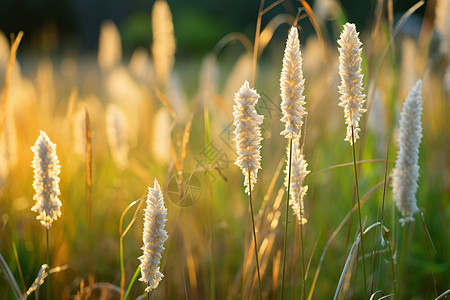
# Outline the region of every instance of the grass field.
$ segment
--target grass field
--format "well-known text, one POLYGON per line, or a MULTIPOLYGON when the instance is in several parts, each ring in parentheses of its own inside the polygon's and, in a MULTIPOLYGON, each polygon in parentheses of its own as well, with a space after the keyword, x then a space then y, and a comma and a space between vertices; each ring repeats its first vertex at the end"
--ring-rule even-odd
MULTIPOLYGON (((339 45, 328 37, 338 35, 347 19, 342 11, 325 27, 325 21, 302 1, 294 3, 301 9, 298 15, 279 15, 248 37, 238 32, 219 38, 216 47, 200 61, 175 61, 176 44, 170 12, 164 4, 152 13, 154 43, 147 49, 138 48, 130 58, 122 57, 120 34, 112 22, 102 25, 98 57, 41 57, 29 67, 25 56, 15 61, 15 51, 4 34, 0 36, 0 81, 2 88, 0 156, 0 253, 2 257, 0 277, 0 299, 14 299, 26 293, 40 273, 41 266, 47 263, 46 231, 32 211, 34 190, 31 148, 42 129, 55 145, 60 164, 61 215, 48 230, 48 250, 51 274, 29 298, 50 299, 120 299, 126 292, 128 299, 146 298, 145 283, 131 280, 139 265, 138 257, 142 255, 143 211, 148 187, 157 179, 161 186, 167 211, 167 239, 161 261, 162 281, 149 297, 153 299, 255 299, 259 297, 250 209, 241 171, 235 164, 236 154, 233 131, 233 97, 246 79, 261 95, 255 110, 265 118, 262 127, 261 169, 252 193, 263 299, 280 299, 284 285, 284 299, 367 299, 436 299, 450 289, 450 214, 449 109, 450 81, 446 77, 450 54, 445 47, 450 34, 429 16, 434 4, 419 2, 396 24, 384 4, 374 11, 374 24, 361 34, 363 83, 367 112, 361 117, 359 139, 355 144, 362 225, 370 230, 364 236, 364 259, 358 246, 359 225, 352 148, 344 139, 346 134, 343 110, 339 105, 339 45), (306 117, 301 130, 301 147, 310 172, 303 181, 309 188, 304 200, 307 223, 300 226, 290 207, 287 228, 287 251, 283 251, 287 199, 285 181, 287 139, 281 136, 280 77, 284 47, 289 29, 295 22, 299 29, 305 82, 306 117), (422 80, 422 139, 419 150, 419 177, 416 198, 419 211, 413 215, 414 220, 403 227, 393 199, 391 174, 396 160, 399 116, 407 94, 418 79, 422 80), (410 17, 422 4, 427 11, 419 31, 407 34, 410 17), (304 40, 301 27, 313 23, 317 33, 304 40), (283 257, 286 261, 286 278, 282 283, 283 257), (304 282, 302 278, 302 246, 305 265, 304 282)), ((278 2, 265 4, 257 19, 265 18, 264 9, 269 10, 278 2)))

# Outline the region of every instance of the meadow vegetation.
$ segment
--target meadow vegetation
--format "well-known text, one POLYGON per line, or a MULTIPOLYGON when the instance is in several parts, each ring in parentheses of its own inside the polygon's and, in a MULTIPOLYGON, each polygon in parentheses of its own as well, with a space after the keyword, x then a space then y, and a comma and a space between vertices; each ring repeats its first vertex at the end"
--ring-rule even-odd
POLYGON ((303 0, 292 3, 299 9, 297 15, 281 14, 265 21, 266 13, 284 1, 261 3, 254 37, 237 32, 222 37, 200 63, 176 62, 176 36, 169 5, 165 0, 156 0, 152 13, 153 44, 147 49, 137 48, 130 58, 122 57, 121 37, 113 21, 102 24, 97 58, 75 57, 40 57, 33 70, 20 62, 20 32, 10 37, 0 33, 0 80, 2 91, 0 114, 0 299, 32 298, 41 299, 275 299, 444 299, 450 292, 450 169, 449 154, 450 48, 450 1, 418 1, 394 23, 392 1, 378 1, 371 26, 353 39, 354 48, 340 51, 355 54, 361 48, 361 57, 347 71, 340 68, 339 50, 346 42, 331 39, 344 31, 358 31, 337 1, 327 0, 329 7, 311 7, 303 0), (50 182, 58 209, 42 217, 44 192, 37 196, 36 169, 45 147, 55 150, 57 157, 49 153, 54 171, 50 182), (417 32, 409 32, 410 20, 421 6, 427 11, 417 32), (412 119, 404 119, 402 110, 406 99, 414 100, 412 119), (305 39, 301 28, 312 23, 316 33, 305 39), (157 281, 141 275, 139 258, 157 281), (159 269, 148 269, 159 264, 145 255, 161 253, 159 269), (360 106, 346 104, 345 97, 354 97, 360 106), (402 140, 413 135, 417 149, 402 140), (283 59, 287 39, 292 57, 283 59), (157 223, 161 225, 154 236, 149 228, 157 223), (393 183, 408 190, 393 192, 393 183), (409 157, 396 163, 401 152, 409 157), (406 195, 408 203, 394 198, 406 195), (401 173, 402 167, 414 175, 401 173))

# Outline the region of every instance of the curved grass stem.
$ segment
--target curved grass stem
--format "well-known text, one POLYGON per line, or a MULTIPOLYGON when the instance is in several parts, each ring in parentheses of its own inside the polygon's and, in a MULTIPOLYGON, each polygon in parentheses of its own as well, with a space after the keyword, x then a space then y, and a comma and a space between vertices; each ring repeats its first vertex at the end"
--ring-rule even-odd
MULTIPOLYGON (((283 255, 283 265, 282 278, 282 282, 281 299, 284 299, 284 292, 285 278, 286 260, 287 238, 288 225, 289 205, 290 187, 291 175, 291 171, 292 149, 292 138, 290 138, 289 141, 289 150, 288 171, 288 177, 287 198, 286 205, 285 226, 284 242, 283 255)), ((304 282, 303 280, 303 284, 304 286, 304 282)))
POLYGON ((356 155, 355 146, 354 131, 353 126, 351 126, 352 132, 352 146, 353 160, 354 172, 356 191, 357 200, 358 208, 358 214, 359 224, 361 235, 360 244, 361 246, 362 260, 364 279, 364 299, 366 299, 367 291, 366 273, 365 270, 365 262, 364 241, 363 243, 364 238, 363 234, 364 230, 362 225, 361 216, 359 189, 357 170, 356 163, 356 155))
MULTIPOLYGON (((49 251, 49 230, 50 229, 46 228, 46 259, 49 270, 50 270, 50 266, 49 251)), ((50 298, 50 276, 49 277, 48 275, 47 282, 47 289, 46 287, 47 293, 47 300, 51 299, 50 298)), ((50 272, 49 271, 49 276, 50 274, 50 272)))
POLYGON ((301 210, 300 212, 301 219, 300 224, 300 234, 301 250, 302 270, 302 298, 300 299, 306 299, 306 286, 305 281, 306 281, 305 262, 304 248, 303 237, 303 224, 302 219, 303 221, 303 214, 301 210))
POLYGON ((257 242, 255 226, 254 216, 252 198, 251 176, 251 175, 250 170, 248 171, 249 179, 248 178, 249 186, 249 196, 250 208, 251 212, 252 226, 254 240, 254 244, 256 263, 258 277, 259 297, 260 300, 262 299, 261 282, 260 270, 259 265, 258 249, 257 242))
MULTIPOLYGON (((125 272, 124 257, 123 240, 125 236, 133 224, 136 219, 137 212, 138 212, 141 206, 144 201, 141 201, 146 197, 142 197, 136 200, 129 204, 122 214, 120 219, 119 226, 119 230, 120 238, 119 242, 120 260, 121 279, 120 282, 120 299, 126 299, 128 292, 124 297, 125 289, 125 272), (136 209, 131 220, 125 229, 126 230, 122 230, 123 226, 123 221, 125 216, 129 209, 131 209, 135 204, 139 204, 136 209)), ((141 269, 138 267, 139 271, 141 269)))
POLYGON ((398 277, 397 284, 396 299, 400 299, 401 287, 401 283, 403 272, 403 266, 405 253, 406 243, 406 237, 408 222, 405 223, 407 224, 403 224, 403 230, 401 255, 400 256, 400 262, 398 270, 398 277))

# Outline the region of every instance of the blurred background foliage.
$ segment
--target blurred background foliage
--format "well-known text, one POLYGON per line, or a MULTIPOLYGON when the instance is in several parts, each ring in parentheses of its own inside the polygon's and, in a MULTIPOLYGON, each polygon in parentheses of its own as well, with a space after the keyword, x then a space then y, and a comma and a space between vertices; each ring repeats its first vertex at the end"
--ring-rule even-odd
MULTIPOLYGON (((59 53, 67 51, 76 55, 83 53, 95 53, 98 45, 99 32, 101 23, 107 19, 115 22, 123 38, 124 55, 128 56, 139 46, 150 46, 152 39, 151 11, 154 1, 134 0, 129 1, 117 0, 2 0, 0 14, 0 30, 7 34, 23 30, 25 34, 19 51, 32 51, 39 54, 59 53)), ((177 56, 201 57, 210 51, 221 37, 230 32, 240 32, 253 37, 259 4, 259 0, 242 0, 219 1, 195 0, 191 1, 179 0, 168 1, 172 11, 177 43, 177 56)), ((341 4, 349 21, 356 23, 361 31, 373 23, 374 9, 378 0, 342 0, 341 4)), ((281 13, 296 15, 299 1, 285 1, 266 14, 262 21, 263 26, 275 16, 281 13)), ((412 0, 398 0, 393 2, 395 12, 401 14, 418 1, 412 0)), ((304 26, 302 36, 306 37, 314 32, 311 26, 304 26)), ((420 16, 424 14, 425 8, 423 7, 415 13, 420 16)), ((307 1, 313 8, 316 1, 307 1)), ((330 40, 335 41, 336 37, 331 36, 330 40)))

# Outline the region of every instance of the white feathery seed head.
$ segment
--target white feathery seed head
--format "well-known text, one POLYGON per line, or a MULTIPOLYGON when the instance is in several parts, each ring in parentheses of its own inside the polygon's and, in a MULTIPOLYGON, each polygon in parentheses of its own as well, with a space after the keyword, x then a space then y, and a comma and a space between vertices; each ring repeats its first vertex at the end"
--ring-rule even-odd
POLYGON ((61 216, 60 208, 62 205, 58 197, 60 193, 59 185, 60 179, 58 176, 60 173, 60 167, 58 157, 56 153, 56 145, 52 143, 44 131, 40 131, 40 135, 37 140, 34 146, 30 147, 34 154, 34 158, 32 162, 32 166, 34 170, 34 177, 33 188, 35 189, 36 193, 33 198, 37 202, 30 210, 40 213, 36 218, 48 229, 57 218, 61 216))
POLYGON ((302 54, 301 54, 297 28, 293 26, 290 30, 286 44, 283 61, 283 65, 280 80, 281 96, 282 100, 281 107, 283 114, 281 121, 285 123, 285 130, 280 133, 287 138, 293 138, 301 134, 302 119, 306 115, 306 111, 303 105, 305 105, 305 96, 303 95, 304 87, 304 81, 302 69, 302 54))
POLYGON ((260 126, 263 122, 263 116, 257 114, 255 106, 260 96, 254 89, 250 88, 248 81, 245 81, 239 90, 235 95, 234 99, 235 103, 233 113, 234 119, 233 124, 235 127, 234 134, 235 136, 233 140, 235 141, 238 155, 235 164, 240 167, 245 178, 246 193, 250 193, 257 181, 257 174, 259 169, 261 169, 260 162, 261 158, 260 153, 261 146, 260 143, 262 139, 261 134, 260 126), (251 176, 251 180, 249 183, 249 170, 251 176))
POLYGON ((154 179, 154 188, 148 187, 147 206, 144 215, 144 224, 143 239, 144 245, 141 249, 143 250, 143 255, 138 258, 141 262, 140 266, 141 272, 141 278, 138 280, 147 284, 146 292, 149 292, 157 288, 164 275, 160 271, 161 252, 165 249, 164 244, 168 237, 167 232, 165 229, 167 211, 164 205, 163 195, 158 181, 154 179))
POLYGON ((398 148, 395 166, 393 173, 393 180, 392 184, 394 200, 403 217, 400 221, 403 223, 413 221, 413 214, 418 211, 415 194, 418 188, 419 168, 418 162, 419 156, 419 147, 422 136, 422 125, 420 120, 422 112, 422 98, 421 94, 422 82, 420 79, 410 91, 404 103, 399 122, 398 148))
MULTIPOLYGON (((289 202, 299 222, 303 224, 307 223, 304 212, 304 197, 306 194, 309 186, 303 186, 303 181, 308 174, 311 172, 306 169, 308 165, 301 152, 299 138, 297 137, 292 140, 292 164, 291 171, 290 194, 290 198, 289 202)), ((288 163, 285 171, 286 175, 285 186, 288 187, 289 165, 289 146, 287 149, 288 163)))
POLYGON ((361 48, 362 44, 359 39, 358 35, 359 35, 354 24, 346 23, 338 41, 340 54, 339 59, 340 64, 339 68, 339 72, 341 79, 341 85, 339 86, 340 100, 339 106, 344 107, 345 118, 345 122, 347 125, 347 135, 345 140, 353 144, 352 135, 352 126, 354 133, 354 141, 356 141, 359 137, 358 133, 361 129, 358 127, 360 118, 366 110, 362 108, 365 95, 362 93, 363 89, 362 84, 363 76, 361 72, 361 48))
POLYGON ((160 84, 167 85, 174 62, 174 58, 176 47, 176 43, 174 33, 174 28, 170 8, 166 0, 157 0, 154 4, 152 12, 152 21, 153 37, 152 52, 155 71, 157 79, 160 84))

